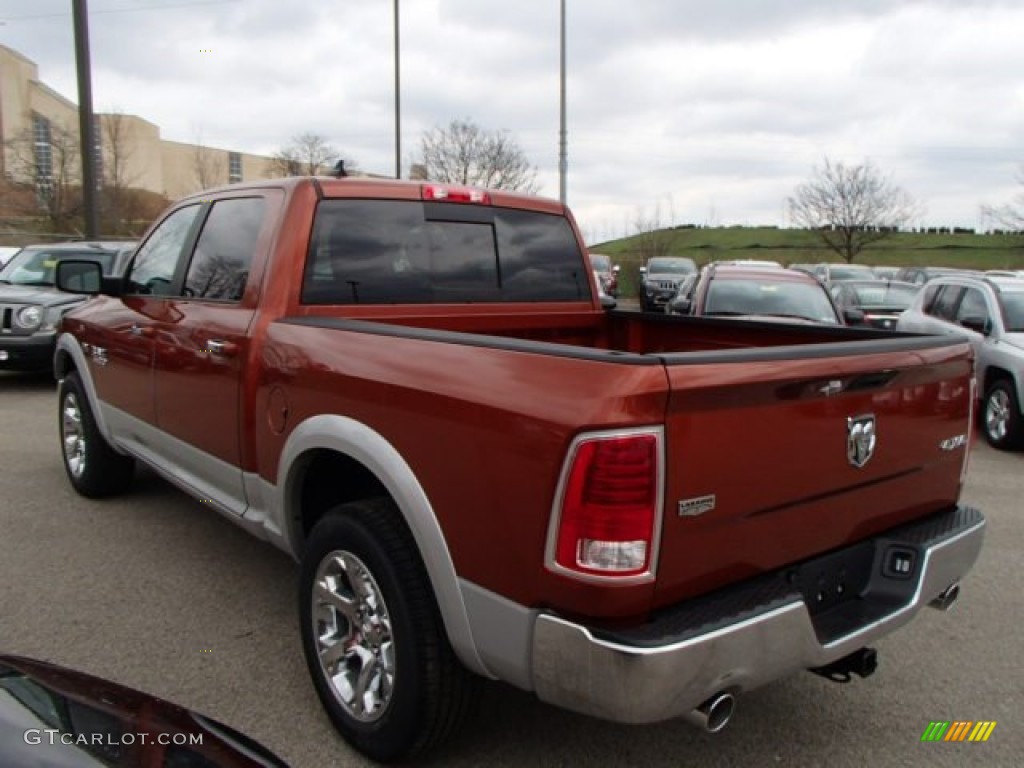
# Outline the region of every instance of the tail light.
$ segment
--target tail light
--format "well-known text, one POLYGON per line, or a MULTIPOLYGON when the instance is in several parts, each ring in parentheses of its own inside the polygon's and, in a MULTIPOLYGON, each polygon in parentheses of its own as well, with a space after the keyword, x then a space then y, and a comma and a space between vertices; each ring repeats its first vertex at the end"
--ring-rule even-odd
POLYGON ((549 569, 588 580, 648 581, 654 578, 660 523, 662 475, 662 430, 658 428, 639 432, 587 434, 577 439, 570 448, 555 500, 547 543, 546 564, 549 569))
POLYGON ((421 187, 421 196, 423 200, 466 203, 474 203, 488 205, 492 204, 489 193, 484 190, 472 187, 426 184, 421 187))

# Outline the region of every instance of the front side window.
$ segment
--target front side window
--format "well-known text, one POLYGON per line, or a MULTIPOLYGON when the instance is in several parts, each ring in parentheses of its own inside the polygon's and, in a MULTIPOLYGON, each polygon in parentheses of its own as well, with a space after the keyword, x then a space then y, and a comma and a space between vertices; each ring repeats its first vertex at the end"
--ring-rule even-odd
POLYGON ((159 295, 171 295, 174 277, 186 243, 191 233, 192 227, 201 206, 196 204, 176 210, 165 219, 138 250, 132 264, 129 276, 129 291, 137 293, 159 295))
POLYGON ((304 279, 302 301, 307 304, 449 303, 520 301, 575 301, 591 299, 589 273, 569 222, 561 216, 519 210, 412 201, 356 200, 327 200, 319 204, 304 279))
POLYGON ((981 291, 975 288, 967 288, 959 305, 956 316, 957 322, 961 322, 967 318, 988 318, 989 314, 987 304, 981 291))
POLYGON ((205 221, 185 278, 184 293, 185 297, 214 300, 238 301, 242 298, 264 217, 265 202, 263 198, 232 198, 215 202, 205 221))

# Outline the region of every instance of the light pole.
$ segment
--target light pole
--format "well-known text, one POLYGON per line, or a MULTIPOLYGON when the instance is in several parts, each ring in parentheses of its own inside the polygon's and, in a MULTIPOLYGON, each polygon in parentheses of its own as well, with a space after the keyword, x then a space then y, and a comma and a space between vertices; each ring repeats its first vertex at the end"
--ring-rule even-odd
POLYGON ((560 0, 560 118, 559 141, 559 198, 562 205, 566 204, 567 196, 567 171, 568 167, 567 154, 566 99, 566 0, 560 0))
POLYGON ((85 236, 91 240, 97 237, 98 223, 96 196, 96 146, 92 102, 87 0, 73 0, 73 15, 79 100, 79 112, 82 174, 82 184, 85 212, 85 236))
POLYGON ((401 127, 400 104, 400 36, 399 7, 399 0, 394 0, 393 5, 394 27, 394 71, 395 127, 395 174, 398 179, 402 178, 401 167, 401 127))

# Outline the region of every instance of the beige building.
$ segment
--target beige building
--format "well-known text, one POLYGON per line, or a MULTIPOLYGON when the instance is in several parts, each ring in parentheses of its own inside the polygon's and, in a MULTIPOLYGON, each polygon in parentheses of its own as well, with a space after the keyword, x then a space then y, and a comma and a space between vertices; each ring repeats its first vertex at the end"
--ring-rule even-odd
MULTIPOLYGON (((164 195, 173 200, 199 190, 228 183, 272 176, 273 159, 269 157, 161 139, 159 127, 138 116, 121 114, 97 114, 97 144, 102 147, 97 174, 103 183, 116 180, 119 186, 140 188, 164 195)), ((79 119, 77 105, 40 81, 37 64, 11 49, 0 45, 0 161, 0 176, 12 181, 44 183, 62 173, 65 150, 68 146, 68 171, 78 183, 79 119)))

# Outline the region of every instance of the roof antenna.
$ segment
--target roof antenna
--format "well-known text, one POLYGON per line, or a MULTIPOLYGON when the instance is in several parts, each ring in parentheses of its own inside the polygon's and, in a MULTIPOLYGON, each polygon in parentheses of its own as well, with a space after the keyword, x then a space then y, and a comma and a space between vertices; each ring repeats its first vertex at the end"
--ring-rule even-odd
POLYGON ((344 159, 339 159, 335 165, 332 174, 336 178, 343 178, 348 176, 348 172, 346 170, 344 166, 344 159))

